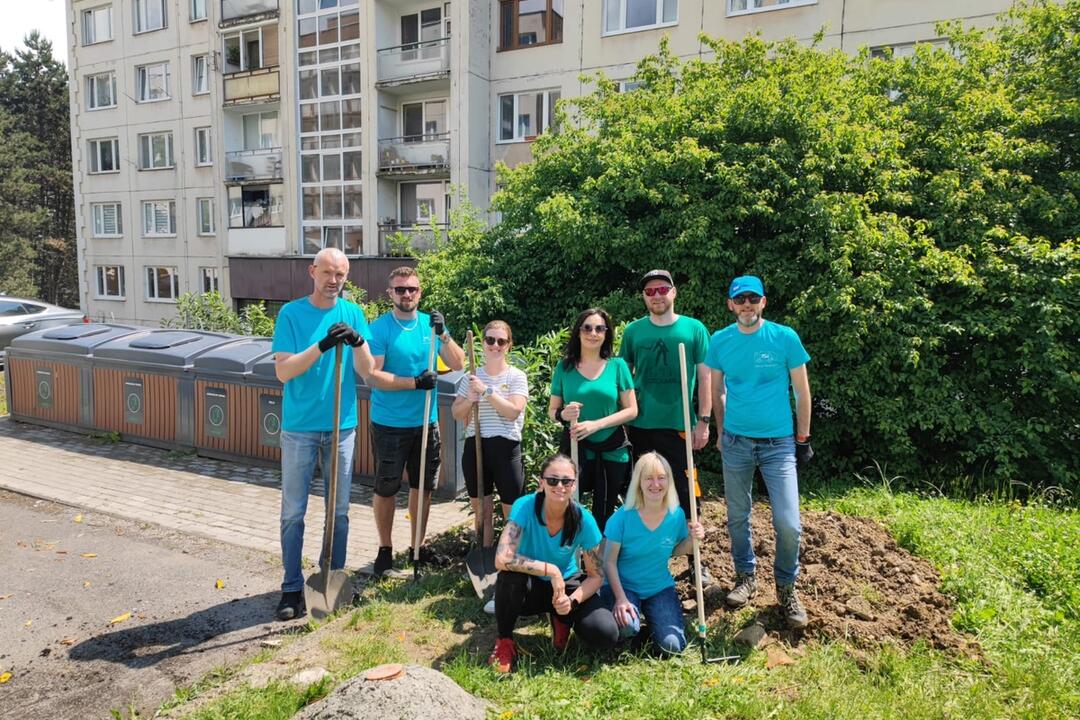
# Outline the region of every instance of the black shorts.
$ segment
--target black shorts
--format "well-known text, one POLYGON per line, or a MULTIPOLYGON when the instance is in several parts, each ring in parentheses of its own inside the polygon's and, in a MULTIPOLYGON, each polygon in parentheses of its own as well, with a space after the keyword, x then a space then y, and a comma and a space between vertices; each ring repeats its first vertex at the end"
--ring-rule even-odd
MULTIPOLYGON (((497 436, 482 439, 481 447, 483 455, 483 496, 491 495, 497 489, 501 503, 510 505, 521 495, 524 485, 524 471, 520 441, 497 436)), ((468 493, 470 498, 478 498, 478 485, 476 475, 476 454, 474 437, 465 438, 462 460, 462 468, 468 493)))
MULTIPOLYGON (((370 430, 376 465, 374 491, 377 496, 393 497, 400 489, 403 470, 407 471, 410 489, 419 489, 421 439, 422 427, 399 428, 370 423, 370 430)), ((427 491, 434 491, 441 466, 441 440, 438 422, 427 426, 429 432, 426 459, 425 487, 427 491)))
POLYGON ((627 425, 626 429, 633 448, 633 454, 635 462, 640 456, 649 452, 656 452, 665 458, 671 467, 680 505, 686 517, 690 517, 690 498, 687 471, 685 437, 680 431, 669 429, 644 429, 627 425))

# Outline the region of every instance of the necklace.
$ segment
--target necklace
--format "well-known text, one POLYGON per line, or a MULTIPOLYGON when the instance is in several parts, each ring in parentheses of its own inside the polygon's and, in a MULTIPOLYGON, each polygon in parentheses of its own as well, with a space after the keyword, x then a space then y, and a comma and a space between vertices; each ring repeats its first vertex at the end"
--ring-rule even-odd
POLYGON ((413 330, 417 327, 419 320, 419 316, 415 317, 411 326, 407 326, 401 322, 393 312, 390 313, 395 322, 402 330, 407 332, 413 330))

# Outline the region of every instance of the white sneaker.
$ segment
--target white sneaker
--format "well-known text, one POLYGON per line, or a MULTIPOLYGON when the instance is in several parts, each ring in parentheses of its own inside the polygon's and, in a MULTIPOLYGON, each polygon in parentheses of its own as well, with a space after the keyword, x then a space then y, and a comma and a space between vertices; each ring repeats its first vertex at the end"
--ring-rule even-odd
POLYGON ((483 605, 483 610, 486 614, 493 615, 495 614, 495 602, 493 598, 483 605))

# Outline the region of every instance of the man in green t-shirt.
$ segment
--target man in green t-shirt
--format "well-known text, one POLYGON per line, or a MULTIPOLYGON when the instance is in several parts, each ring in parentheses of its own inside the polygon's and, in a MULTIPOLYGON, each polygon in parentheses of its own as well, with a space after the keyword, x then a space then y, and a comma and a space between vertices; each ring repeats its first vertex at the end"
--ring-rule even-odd
MULTIPOLYGON (((656 269, 648 272, 641 278, 642 297, 649 314, 628 324, 622 336, 620 355, 628 364, 633 374, 639 413, 626 427, 635 458, 645 453, 656 451, 671 464, 680 503, 688 519, 690 514, 691 485, 687 476, 684 423, 678 350, 680 343, 686 346, 688 391, 693 400, 696 388, 697 410, 691 408, 693 449, 700 450, 709 442, 709 422, 712 408, 711 373, 704 363, 710 338, 704 324, 696 319, 676 314, 674 308, 677 290, 668 270, 656 269)), ((703 565, 702 580, 706 585, 712 582, 703 565)))

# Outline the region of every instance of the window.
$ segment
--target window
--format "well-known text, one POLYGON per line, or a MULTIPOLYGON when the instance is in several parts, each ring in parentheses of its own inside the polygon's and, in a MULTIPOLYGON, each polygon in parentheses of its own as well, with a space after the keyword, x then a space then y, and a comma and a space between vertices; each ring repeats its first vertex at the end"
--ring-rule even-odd
POLYGON ((176 267, 169 267, 147 266, 146 271, 146 299, 151 300, 175 300, 178 295, 178 276, 176 267))
POLYGON ((529 141, 550 128, 554 118, 555 103, 560 97, 559 90, 548 90, 499 96, 500 119, 499 124, 499 142, 516 142, 529 141))
POLYGON ((207 19, 207 13, 206 0, 190 0, 190 20, 193 22, 207 19))
POLYGON ((87 76, 87 95, 86 106, 88 110, 94 110, 116 107, 116 80, 114 71, 87 76))
POLYGON ((95 203, 91 205, 93 232, 94 237, 120 237, 122 233, 122 219, 120 203, 95 203))
POLYGON ((174 167, 173 156, 172 132, 162 132, 139 135, 139 170, 145 170, 168 169, 174 167))
POLYGON ((82 14, 83 45, 87 45, 112 40, 111 5, 84 10, 82 14))
POLYGON ((169 64, 166 62, 136 67, 136 102, 151 102, 169 99, 169 85, 170 79, 169 64))
POLYGON ((269 67, 277 64, 277 50, 272 41, 277 40, 271 31, 267 33, 266 42, 264 42, 262 28, 257 28, 224 35, 224 67, 223 72, 227 74, 258 69, 264 67, 269 67))
POLYGON ((417 183, 400 183, 399 188, 399 210, 398 217, 400 226, 426 225, 433 220, 437 223, 445 223, 449 213, 450 197, 448 185, 443 182, 421 182, 417 183))
POLYGON ((243 142, 243 150, 265 149, 279 147, 279 142, 277 136, 277 125, 278 115, 276 111, 252 113, 242 115, 243 142))
POLYGON ((159 200, 157 201, 146 201, 142 202, 143 216, 143 237, 170 237, 176 235, 175 202, 167 200, 159 200))
POLYGON ((134 0, 134 22, 136 34, 166 28, 165 0, 134 0))
POLYGON ((603 11, 603 34, 613 34, 677 24, 678 0, 604 0, 603 11))
POLYGON ((618 82, 618 92, 623 93, 632 92, 632 91, 645 86, 645 82, 638 80, 622 80, 618 82))
POLYGON ((91 174, 119 172, 118 143, 117 138, 89 140, 89 171, 91 174))
POLYGON ((509 50, 538 45, 561 43, 563 39, 563 30, 564 0, 501 0, 499 24, 499 50, 509 50))
POLYGON ((197 95, 209 93, 208 57, 205 55, 196 55, 192 57, 193 64, 192 75, 192 94, 197 95))
POLYGON ((218 276, 218 269, 214 267, 201 267, 202 287, 202 293, 220 292, 218 276))
POLYGON ((95 266, 97 285, 97 299, 125 299, 125 286, 124 267, 116 265, 95 266))
POLYGON ((439 44, 432 42, 442 38, 444 32, 442 7, 435 7, 422 10, 418 13, 401 16, 400 21, 400 31, 402 51, 401 60, 410 61, 420 58, 427 59, 438 57, 441 51, 439 44))
POLYGON ((211 133, 211 128, 206 127, 195 128, 196 166, 206 166, 212 164, 211 133))
POLYGON ((215 235, 214 212, 213 198, 199 198, 196 200, 197 218, 197 231, 199 235, 215 235))
POLYGON ((283 211, 284 207, 284 187, 281 183, 261 186, 250 185, 240 186, 232 186, 228 187, 229 205, 229 228, 273 227, 284 225, 283 211))
POLYGON ((728 4, 728 16, 783 9, 793 7, 817 4, 817 0, 727 0, 728 4))
POLYGON ((448 132, 447 103, 444 99, 402 104, 402 132, 405 142, 416 141, 422 141, 432 136, 448 132))

